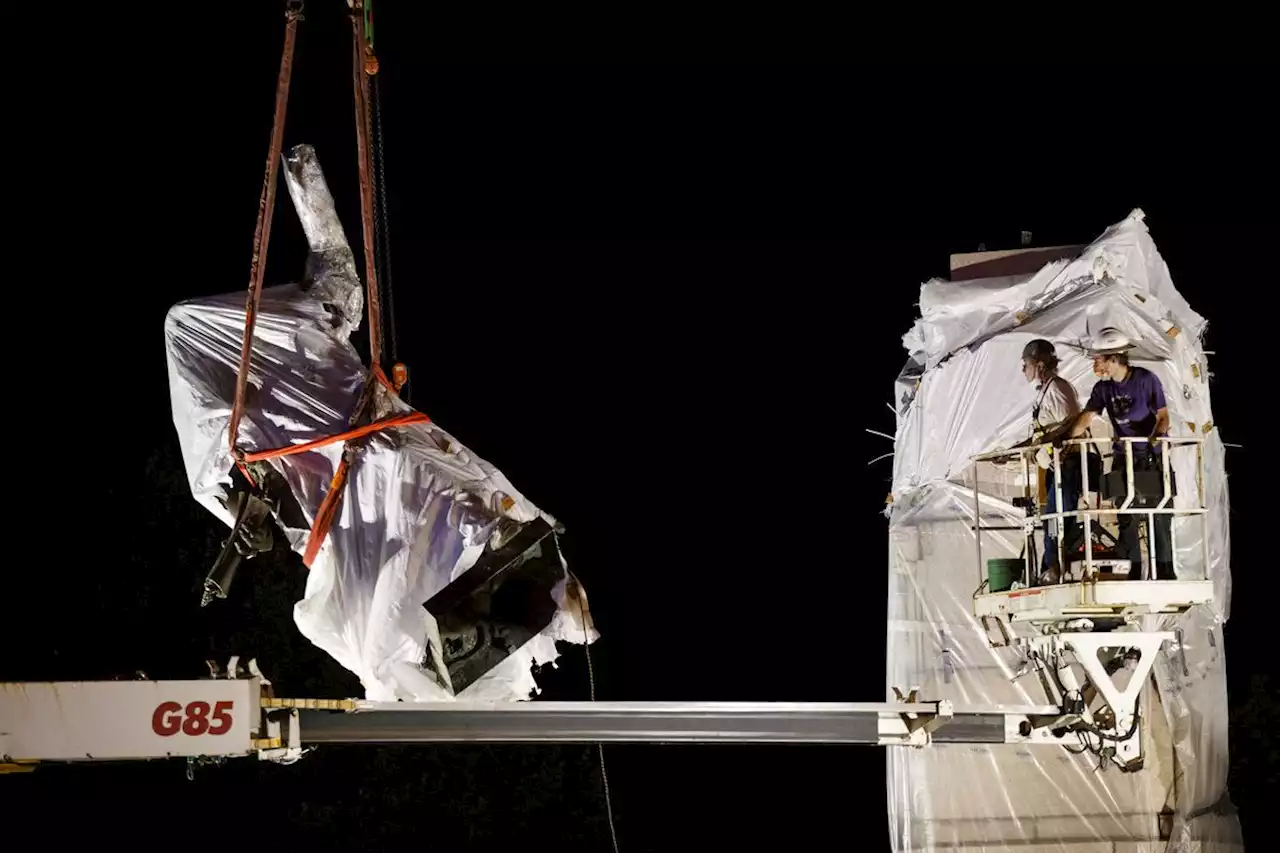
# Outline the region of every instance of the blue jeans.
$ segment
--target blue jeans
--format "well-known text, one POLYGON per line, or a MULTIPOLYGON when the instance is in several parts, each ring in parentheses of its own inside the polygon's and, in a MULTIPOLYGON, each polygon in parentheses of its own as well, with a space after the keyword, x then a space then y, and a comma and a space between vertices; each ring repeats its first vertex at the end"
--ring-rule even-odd
MULTIPOLYGON (((1068 466, 1063 466, 1062 494, 1065 511, 1078 510, 1081 488, 1079 464, 1068 466)), ((1045 521, 1045 546, 1041 564, 1042 573, 1055 568, 1064 569, 1058 565, 1058 553, 1057 536, 1049 535, 1051 521, 1045 521)), ((1070 548, 1079 545, 1081 525, 1079 518, 1067 518, 1057 527, 1065 533, 1064 547, 1070 548)), ((1046 512, 1057 512, 1057 497, 1054 471, 1050 468, 1046 473, 1046 512)), ((1070 561, 1070 552, 1066 551, 1063 556, 1070 561)))

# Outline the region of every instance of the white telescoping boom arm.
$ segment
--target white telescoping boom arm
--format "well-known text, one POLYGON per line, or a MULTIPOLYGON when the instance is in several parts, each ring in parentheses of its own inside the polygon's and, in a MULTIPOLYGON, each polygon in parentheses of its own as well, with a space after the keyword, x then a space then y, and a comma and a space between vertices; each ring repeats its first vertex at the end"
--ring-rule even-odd
POLYGON ((33 682, 0 684, 0 759, 10 771, 43 761, 145 760, 172 757, 209 758, 254 755, 269 760, 290 761, 314 744, 483 742, 492 743, 646 742, 667 743, 830 743, 925 746, 931 743, 1016 743, 1041 740, 1033 720, 1054 718, 1060 711, 1052 706, 953 706, 949 701, 919 702, 912 696, 897 703, 707 702, 449 702, 427 703, 274 698, 261 677, 178 681, 33 682))

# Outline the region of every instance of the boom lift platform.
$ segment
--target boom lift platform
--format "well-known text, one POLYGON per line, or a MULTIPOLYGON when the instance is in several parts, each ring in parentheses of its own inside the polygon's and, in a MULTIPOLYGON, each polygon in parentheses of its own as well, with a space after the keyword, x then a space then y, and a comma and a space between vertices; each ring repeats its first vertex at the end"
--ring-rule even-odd
MULTIPOLYGON (((1050 703, 1062 709, 1062 716, 1049 722, 1048 729, 1060 736, 1076 735, 1084 746, 1128 770, 1139 770, 1143 764, 1139 697, 1158 655, 1168 643, 1179 644, 1178 632, 1143 630, 1144 617, 1172 617, 1213 600, 1213 583, 1208 580, 1150 580, 1151 570, 1132 574, 1128 560, 1095 560, 1095 540, 1104 519, 1130 515, 1146 516, 1148 537, 1156 536, 1155 515, 1198 517, 1203 525, 1204 566, 1208 566, 1208 534, 1204 490, 1203 438, 1165 437, 1159 476, 1134 469, 1134 447, 1148 439, 1124 439, 1124 468, 1090 483, 1090 464, 1086 457, 1093 439, 1065 441, 1063 449, 1052 453, 1058 506, 1062 506, 1062 459, 1065 453, 1080 453, 1081 494, 1094 499, 1094 507, 1042 513, 1032 491, 1034 454, 1052 446, 1043 444, 974 456, 974 528, 979 579, 973 607, 993 648, 1015 647, 1022 661, 1021 675, 1034 669, 1050 703), (1012 461, 1022 466, 1023 495, 1013 501, 1028 512, 1021 524, 984 525, 977 467, 983 463, 1007 464, 1012 461), (1068 553, 1065 534, 1057 536, 1058 565, 1066 567, 1058 582, 1036 585, 1034 534, 1046 519, 1063 526, 1065 519, 1080 519, 1084 539, 1078 555, 1068 553), (1021 577, 995 582, 983 557, 983 531, 1009 530, 1024 538, 1021 577), (1172 453, 1194 449, 1196 456, 1196 499, 1193 507, 1174 507, 1170 464, 1172 453)), ((1170 551, 1177 571, 1176 537, 1170 524, 1170 551)), ((1154 562, 1155 548, 1148 542, 1148 567, 1154 562)))

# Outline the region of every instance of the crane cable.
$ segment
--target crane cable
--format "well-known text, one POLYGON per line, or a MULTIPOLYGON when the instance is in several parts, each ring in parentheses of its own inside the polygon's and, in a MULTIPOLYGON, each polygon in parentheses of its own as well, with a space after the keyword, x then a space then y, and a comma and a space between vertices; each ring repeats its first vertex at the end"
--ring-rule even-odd
POLYGON ((399 361, 397 327, 392 276, 388 209, 385 170, 385 154, 382 124, 383 102, 380 90, 380 77, 375 75, 372 88, 374 121, 373 128, 374 150, 376 168, 375 181, 375 197, 377 204, 377 219, 375 223, 375 234, 379 241, 380 280, 383 284, 383 294, 386 299, 387 315, 386 330, 389 334, 389 353, 397 383, 402 385, 400 374, 404 367, 399 361))
POLYGON ((378 332, 390 338, 389 354, 393 367, 392 374, 396 391, 402 389, 408 378, 407 368, 399 361, 397 324, 391 275, 390 233, 385 171, 385 150, 382 124, 383 104, 378 63, 374 42, 373 0, 362 0, 359 6, 352 0, 353 18, 356 11, 362 11, 363 41, 366 75, 372 79, 367 106, 372 116, 372 143, 371 160, 373 171, 373 196, 375 209, 374 232, 375 258, 380 286, 380 300, 385 298, 387 311, 386 320, 378 332))
POLYGON ((370 353, 371 369, 382 370, 382 324, 377 271, 374 227, 375 211, 372 171, 370 96, 370 77, 377 74, 377 61, 365 32, 366 16, 363 2, 356 0, 351 12, 353 54, 352 65, 360 191, 368 309, 370 353))

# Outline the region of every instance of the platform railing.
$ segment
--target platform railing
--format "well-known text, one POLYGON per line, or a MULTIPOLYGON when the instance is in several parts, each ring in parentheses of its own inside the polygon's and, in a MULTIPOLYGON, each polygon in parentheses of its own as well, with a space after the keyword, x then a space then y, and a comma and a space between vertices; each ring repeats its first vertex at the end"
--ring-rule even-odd
MULTIPOLYGON (((1086 501, 1091 492, 1102 493, 1102 483, 1091 483, 1089 475, 1089 448, 1104 441, 1096 438, 1083 438, 1064 441, 1056 448, 1050 442, 989 452, 971 457, 974 467, 974 528, 980 588, 988 583, 986 568, 983 562, 982 532, 997 530, 1020 530, 1029 538, 1044 521, 1053 520, 1057 528, 1056 543, 1060 580, 1065 583, 1068 567, 1065 559, 1066 519, 1081 519, 1085 552, 1085 564, 1082 580, 1096 577, 1093 538, 1094 520, 1104 516, 1138 515, 1147 516, 1148 554, 1142 577, 1148 580, 1157 558, 1157 515, 1201 516, 1203 563, 1206 573, 1209 565, 1209 532, 1205 499, 1203 438, 1165 436, 1154 438, 1116 437, 1105 441, 1122 446, 1125 471, 1125 495, 1117 502, 1118 495, 1109 495, 1115 506, 1063 509, 1063 458, 1069 453, 1079 453, 1080 497, 1086 501), (1020 460, 1023 471, 1023 497, 1014 504, 1035 509, 1020 525, 982 525, 980 480, 976 468, 982 462, 1007 464, 1010 460, 1020 460), (1133 506, 1136 499, 1134 445, 1161 443, 1160 462, 1162 491, 1159 502, 1154 506, 1133 506), (1196 501, 1194 507, 1176 508, 1171 462, 1172 452, 1192 448, 1196 451, 1196 501), (1047 449, 1052 458, 1056 512, 1042 512, 1032 474, 1038 467, 1034 456, 1042 449, 1047 449)), ((1029 586, 1036 571, 1034 548, 1024 548, 1023 583, 1029 586)), ((1169 531, 1170 558, 1176 575, 1178 562, 1176 531, 1171 521, 1169 531)))

